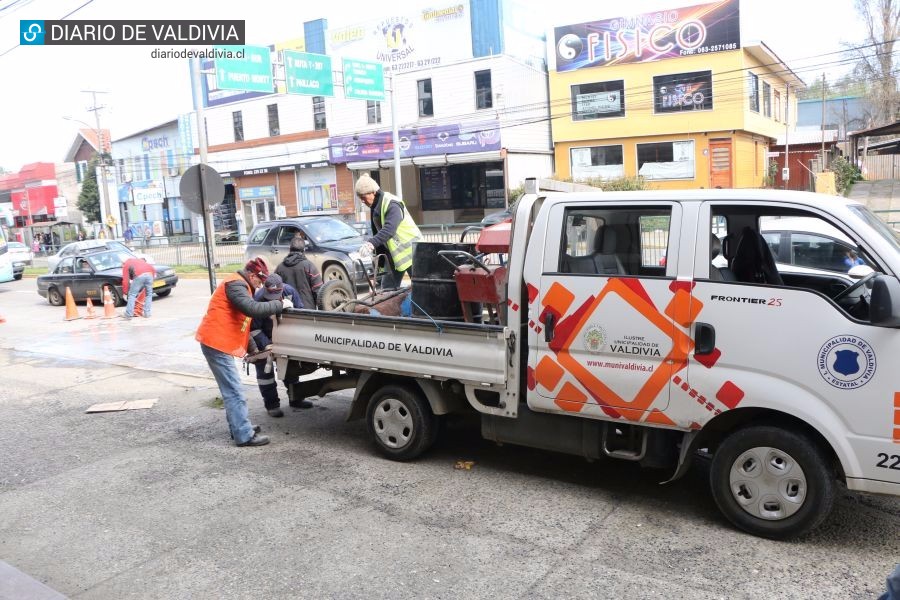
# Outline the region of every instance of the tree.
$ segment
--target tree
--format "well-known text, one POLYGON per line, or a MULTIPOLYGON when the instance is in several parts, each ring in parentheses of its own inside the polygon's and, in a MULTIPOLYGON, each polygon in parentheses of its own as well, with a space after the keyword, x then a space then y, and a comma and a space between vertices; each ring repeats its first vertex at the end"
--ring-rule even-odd
POLYGON ((82 188, 78 198, 77 207, 82 213, 83 217, 89 222, 99 222, 101 218, 99 189, 96 176, 96 172, 98 164, 98 158, 96 155, 90 162, 85 176, 82 182, 82 188))
POLYGON ((854 0, 855 9, 866 27, 867 37, 863 45, 854 48, 850 51, 858 61, 853 72, 867 83, 868 92, 867 96, 872 106, 872 121, 868 126, 877 126, 891 123, 896 120, 900 98, 897 88, 897 79, 894 72, 893 48, 900 32, 900 0, 854 0))

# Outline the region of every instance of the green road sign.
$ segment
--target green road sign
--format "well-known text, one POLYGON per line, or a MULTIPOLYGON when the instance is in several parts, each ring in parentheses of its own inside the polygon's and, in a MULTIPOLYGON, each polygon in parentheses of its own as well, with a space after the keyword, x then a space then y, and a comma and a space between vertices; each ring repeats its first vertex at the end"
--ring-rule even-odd
POLYGON ((385 100, 383 66, 379 63, 343 58, 344 97, 350 99, 358 99, 383 101, 385 100))
POLYGON ((333 82, 331 60, 330 56, 287 50, 283 50, 286 87, 286 93, 313 95, 318 96, 333 96, 333 82))
POLYGON ((216 51, 230 52, 233 56, 229 58, 215 58, 216 84, 218 89, 240 90, 273 93, 273 78, 270 51, 267 47, 245 46, 215 46, 216 51))

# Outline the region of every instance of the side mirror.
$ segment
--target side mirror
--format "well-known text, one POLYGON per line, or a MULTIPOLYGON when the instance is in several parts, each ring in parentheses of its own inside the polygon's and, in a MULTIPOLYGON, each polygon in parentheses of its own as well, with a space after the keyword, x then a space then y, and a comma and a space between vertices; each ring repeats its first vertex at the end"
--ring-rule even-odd
POLYGON ((873 325, 891 328, 900 328, 900 281, 893 277, 882 275, 874 278, 870 299, 870 320, 873 325))
POLYGON ((855 265, 848 271, 848 275, 850 278, 858 280, 873 272, 874 270, 873 268, 867 265, 855 265))

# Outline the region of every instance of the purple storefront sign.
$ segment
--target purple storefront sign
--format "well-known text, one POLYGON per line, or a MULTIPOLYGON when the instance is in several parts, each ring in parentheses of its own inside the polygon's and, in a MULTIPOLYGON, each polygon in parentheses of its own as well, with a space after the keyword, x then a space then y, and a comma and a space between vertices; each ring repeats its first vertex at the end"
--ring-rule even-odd
MULTIPOLYGON (((497 121, 422 127, 399 130, 401 159, 420 156, 501 150, 501 143, 499 125, 497 121)), ((330 157, 333 164, 368 160, 389 159, 393 158, 392 132, 361 134, 354 136, 336 136, 329 139, 329 147, 330 157)))
POLYGON ((559 27, 555 27, 556 72, 564 72, 584 68, 650 61, 740 49, 739 0, 720 0, 716 2, 559 27))

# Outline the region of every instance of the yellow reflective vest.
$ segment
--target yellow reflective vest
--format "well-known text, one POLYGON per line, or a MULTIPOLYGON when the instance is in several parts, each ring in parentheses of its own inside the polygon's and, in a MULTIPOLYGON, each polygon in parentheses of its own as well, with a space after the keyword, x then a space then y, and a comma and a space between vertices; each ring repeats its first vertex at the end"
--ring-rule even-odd
POLYGON ((380 206, 380 223, 383 227, 387 213, 387 210, 391 202, 397 202, 400 206, 403 214, 403 218, 398 226, 394 235, 388 239, 386 245, 391 257, 395 271, 404 272, 411 268, 413 256, 413 244, 422 238, 420 231, 400 198, 384 191, 380 206))

